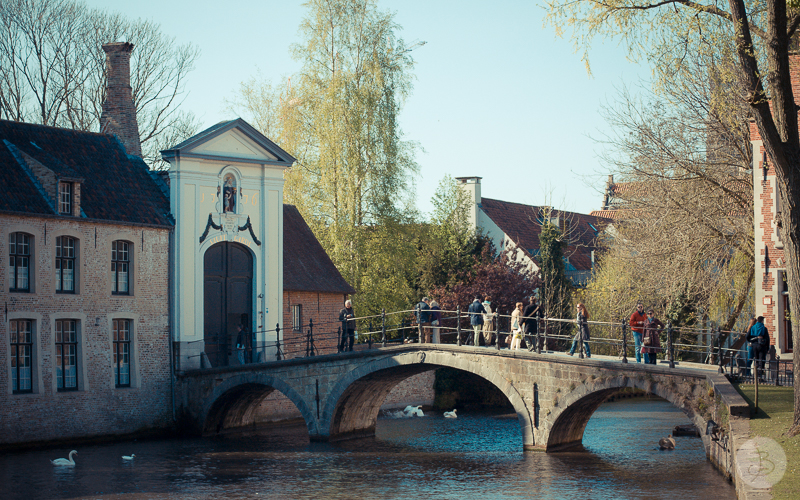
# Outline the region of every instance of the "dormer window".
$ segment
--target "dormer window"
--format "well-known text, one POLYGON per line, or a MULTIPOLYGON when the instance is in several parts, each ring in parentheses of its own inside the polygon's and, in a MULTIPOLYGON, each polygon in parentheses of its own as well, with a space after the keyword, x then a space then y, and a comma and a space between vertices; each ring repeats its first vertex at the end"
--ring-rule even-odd
POLYGON ((59 207, 59 214, 64 215, 72 215, 73 199, 73 185, 69 182, 59 182, 59 191, 58 195, 59 201, 58 203, 59 207))

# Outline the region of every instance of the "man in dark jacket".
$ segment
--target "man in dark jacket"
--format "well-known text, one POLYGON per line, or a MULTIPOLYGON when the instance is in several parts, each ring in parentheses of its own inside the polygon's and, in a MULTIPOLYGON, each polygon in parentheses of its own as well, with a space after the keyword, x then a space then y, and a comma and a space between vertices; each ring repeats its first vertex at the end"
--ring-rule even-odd
POLYGON ((342 324, 342 333, 339 346, 339 351, 344 353, 345 349, 349 338, 349 346, 346 350, 353 351, 355 324, 354 320, 355 316, 351 301, 350 300, 346 300, 344 309, 341 310, 339 316, 339 320, 342 324))
POLYGON ((415 306, 417 323, 421 326, 421 331, 422 335, 418 341, 423 344, 423 338, 425 343, 430 343, 431 339, 430 318, 430 308, 429 304, 430 298, 425 297, 415 306))
POLYGON ((748 372, 749 372, 752 361, 756 359, 756 365, 757 373, 763 369, 766 354, 769 349, 770 341, 768 330, 764 324, 764 316, 759 316, 754 324, 751 326, 746 339, 750 344, 750 349, 748 350, 750 354, 747 364, 748 372))
POLYGON ((532 295, 530 298, 529 306, 528 304, 523 311, 523 324, 525 339, 529 350, 533 350, 535 347, 534 342, 536 340, 528 336, 535 336, 538 331, 538 319, 542 317, 541 309, 537 303, 536 297, 532 295))
POLYGON ((476 297, 473 302, 468 308, 468 312, 470 316, 470 322, 474 332, 474 345, 478 347, 480 334, 483 324, 483 315, 486 311, 478 297, 476 297))

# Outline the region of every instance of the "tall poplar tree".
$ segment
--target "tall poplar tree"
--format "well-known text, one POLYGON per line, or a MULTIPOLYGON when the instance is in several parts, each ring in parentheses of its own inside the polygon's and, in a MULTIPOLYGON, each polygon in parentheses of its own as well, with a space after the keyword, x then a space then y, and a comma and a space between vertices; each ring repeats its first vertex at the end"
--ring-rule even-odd
POLYGON ((297 163, 285 176, 285 201, 297 206, 342 274, 358 291, 358 302, 372 312, 381 307, 404 309, 412 299, 410 286, 400 284, 412 271, 414 256, 412 225, 418 218, 414 205, 414 177, 419 171, 413 157, 415 144, 403 140, 398 119, 404 101, 411 89, 413 61, 408 47, 398 35, 399 28, 392 13, 379 10, 374 0, 311 0, 305 4, 308 10, 299 30, 302 41, 292 47, 293 57, 302 63, 302 70, 282 84, 259 83, 256 79, 243 83, 232 105, 233 109, 242 108, 253 117, 255 126, 297 157, 297 163))

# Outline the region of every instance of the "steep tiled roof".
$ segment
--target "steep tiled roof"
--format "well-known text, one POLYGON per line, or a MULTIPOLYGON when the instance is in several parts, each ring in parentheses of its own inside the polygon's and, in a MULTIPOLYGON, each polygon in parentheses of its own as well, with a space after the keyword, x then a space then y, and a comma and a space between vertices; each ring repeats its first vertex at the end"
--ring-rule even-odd
POLYGON ((285 204, 283 208, 284 232, 284 290, 295 291, 334 292, 351 294, 355 293, 355 289, 346 282, 317 239, 295 206, 285 204))
POLYGON ((48 205, 35 181, 25 170, 21 153, 28 155, 54 172, 61 178, 81 181, 81 208, 87 218, 117 222, 172 226, 169 217, 169 201, 150 175, 148 167, 140 158, 127 155, 123 146, 115 136, 38 125, 0 120, 0 181, 4 196, 0 197, 0 211, 54 215, 54 207, 48 205))
MULTIPOLYGON (((539 236, 541 229, 542 207, 533 206, 485 198, 482 198, 480 207, 503 232, 520 246, 535 255, 539 247, 539 236)), ((591 270, 591 250, 595 248, 597 234, 610 220, 603 217, 554 210, 550 215, 571 221, 570 232, 571 240, 564 254, 569 257, 569 261, 576 270, 591 270)))

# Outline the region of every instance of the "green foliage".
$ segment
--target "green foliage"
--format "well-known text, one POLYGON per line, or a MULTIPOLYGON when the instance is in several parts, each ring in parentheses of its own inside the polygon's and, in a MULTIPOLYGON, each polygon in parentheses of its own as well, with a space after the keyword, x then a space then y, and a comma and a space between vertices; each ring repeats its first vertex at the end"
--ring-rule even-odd
POLYGON ((451 176, 446 175, 440 182, 432 201, 434 208, 430 223, 421 229, 419 236, 417 261, 417 295, 423 296, 440 287, 449 288, 456 284, 459 278, 471 270, 486 243, 485 239, 478 236, 470 225, 468 219, 471 200, 466 193, 451 176))
POLYGON ((542 286, 540 292, 540 296, 546 317, 555 318, 566 318, 571 317, 571 310, 570 305, 572 293, 572 285, 566 276, 564 254, 566 243, 558 226, 552 223, 549 216, 549 212, 546 212, 542 222, 541 231, 539 235, 539 253, 537 259, 540 265, 540 272, 542 279, 542 286))

